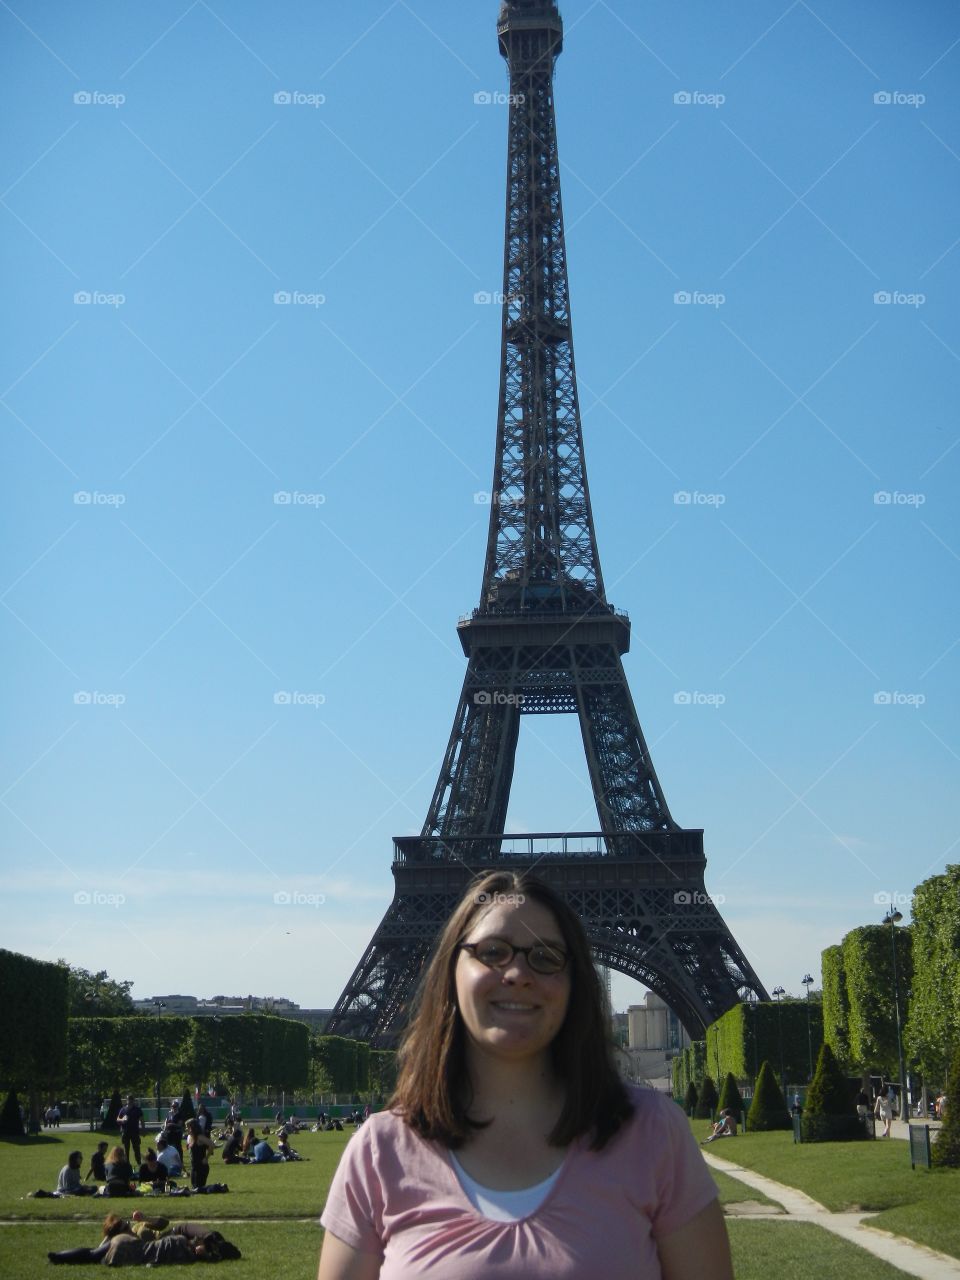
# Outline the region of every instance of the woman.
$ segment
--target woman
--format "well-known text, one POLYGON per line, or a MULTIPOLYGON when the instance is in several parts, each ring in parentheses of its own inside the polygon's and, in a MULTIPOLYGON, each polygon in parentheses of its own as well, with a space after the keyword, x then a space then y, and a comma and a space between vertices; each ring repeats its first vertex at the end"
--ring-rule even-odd
POLYGON ((243 1140, 241 1151, 241 1159, 252 1160, 253 1156, 253 1151, 257 1143, 257 1139, 254 1127, 250 1126, 243 1140))
POLYGON ((884 1127, 882 1137, 890 1138, 893 1113, 893 1107, 886 1084, 884 1083, 876 1100, 874 1115, 882 1119, 884 1127))
POLYGON ((353 1136, 340 1162, 321 1221, 326 1229, 318 1280, 385 1280, 429 1274, 435 1280, 464 1276, 590 1278, 602 1273, 606 1280, 732 1280, 729 1246, 714 1184, 683 1114, 668 1097, 622 1084, 610 1059, 602 993, 582 925, 563 899, 541 882, 498 871, 474 884, 452 914, 426 970, 401 1051, 400 1078, 388 1110, 372 1116, 353 1136))
POLYGON ((133 1194, 132 1183, 134 1179, 134 1172, 121 1146, 114 1146, 107 1155, 105 1165, 106 1182, 104 1194, 108 1196, 128 1196, 133 1194))
POLYGON ((191 1184, 194 1190, 199 1190, 206 1186, 209 1173, 209 1155, 214 1149, 214 1142, 202 1132, 196 1119, 192 1119, 187 1122, 187 1144, 191 1161, 191 1184))

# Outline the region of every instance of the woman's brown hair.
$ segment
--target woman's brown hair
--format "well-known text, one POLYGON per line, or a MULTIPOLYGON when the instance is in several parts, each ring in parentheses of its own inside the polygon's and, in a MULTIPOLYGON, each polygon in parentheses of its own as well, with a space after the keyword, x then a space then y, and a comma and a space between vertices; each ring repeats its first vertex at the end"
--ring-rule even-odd
POLYGON ((568 954, 570 997, 564 1022, 551 1045, 554 1070, 565 1089, 565 1103, 548 1141, 563 1148, 580 1135, 591 1134, 591 1149, 601 1150, 634 1110, 610 1056, 602 990, 582 923, 563 898, 544 882, 512 871, 497 871, 473 881, 444 927, 425 971, 414 1000, 412 1016, 399 1050, 400 1070, 396 1089, 388 1104, 421 1136, 457 1149, 484 1123, 468 1118, 471 1096, 465 1051, 465 1033, 457 1004, 454 973, 460 945, 474 924, 502 894, 538 902, 555 916, 568 954))

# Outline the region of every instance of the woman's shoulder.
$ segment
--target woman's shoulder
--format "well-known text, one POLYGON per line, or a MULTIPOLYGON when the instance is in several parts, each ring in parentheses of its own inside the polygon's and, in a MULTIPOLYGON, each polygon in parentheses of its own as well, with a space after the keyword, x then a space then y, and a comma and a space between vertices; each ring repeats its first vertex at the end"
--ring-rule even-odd
POLYGON ((621 1127, 621 1134, 629 1134, 636 1139, 646 1139, 656 1134, 662 1135, 672 1130, 688 1128, 687 1119, 682 1109, 669 1094, 647 1087, 628 1084, 624 1087, 633 1112, 621 1127))

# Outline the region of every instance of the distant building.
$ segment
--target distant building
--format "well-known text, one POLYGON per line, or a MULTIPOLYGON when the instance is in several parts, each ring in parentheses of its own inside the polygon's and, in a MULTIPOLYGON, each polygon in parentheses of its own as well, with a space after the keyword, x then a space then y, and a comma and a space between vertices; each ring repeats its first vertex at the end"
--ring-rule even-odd
POLYGON ((626 1014, 627 1030, 626 1045, 616 1051, 618 1066, 622 1075, 631 1081, 667 1091, 671 1086, 671 1061, 690 1041, 677 1017, 655 993, 647 992, 643 1005, 631 1005, 626 1014))
POLYGON ((206 999, 180 994, 154 996, 145 1000, 134 1000, 133 1005, 135 1012, 157 1015, 157 1001, 162 1003, 161 1016, 230 1016, 253 1012, 285 1017, 304 1022, 314 1030, 322 1031, 331 1013, 332 1009, 303 1009, 295 1002, 284 997, 234 996, 230 997, 219 995, 206 999))

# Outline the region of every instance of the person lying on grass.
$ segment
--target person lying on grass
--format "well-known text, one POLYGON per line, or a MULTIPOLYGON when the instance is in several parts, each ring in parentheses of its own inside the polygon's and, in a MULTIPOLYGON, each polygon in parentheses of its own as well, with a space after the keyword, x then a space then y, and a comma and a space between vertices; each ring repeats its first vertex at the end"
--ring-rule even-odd
POLYGON ((190 1264, 198 1261, 217 1262, 241 1257, 240 1250, 216 1231, 201 1223, 186 1222, 172 1225, 167 1218, 146 1218, 138 1211, 128 1220, 114 1214, 108 1214, 103 1223, 103 1238, 99 1246, 48 1252, 48 1260, 55 1265, 71 1265, 101 1263, 105 1265, 165 1265, 190 1264))

